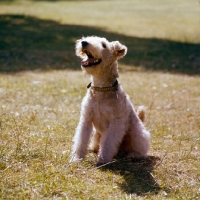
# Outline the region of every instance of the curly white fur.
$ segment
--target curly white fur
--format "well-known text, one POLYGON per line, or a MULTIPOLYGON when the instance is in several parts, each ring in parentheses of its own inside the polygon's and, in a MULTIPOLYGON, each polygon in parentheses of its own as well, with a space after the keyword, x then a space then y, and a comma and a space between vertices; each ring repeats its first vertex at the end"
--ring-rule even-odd
MULTIPOLYGON (((143 107, 139 107, 137 114, 128 96, 124 91, 120 83, 118 86, 118 91, 108 91, 104 92, 88 89, 87 93, 82 102, 80 119, 74 138, 74 142, 72 152, 71 162, 77 161, 83 159, 87 153, 88 147, 90 151, 98 152, 98 156, 97 165, 110 162, 117 153, 122 153, 131 157, 146 157, 150 146, 149 144, 150 134, 145 128, 142 122, 144 119, 144 111, 143 107)), ((93 36, 84 38, 77 41, 76 46, 76 55, 82 59, 82 69, 91 76, 91 85, 97 87, 111 87, 118 77, 118 64, 117 60, 126 55, 127 47, 119 43, 118 41, 110 42, 103 38, 93 36)))

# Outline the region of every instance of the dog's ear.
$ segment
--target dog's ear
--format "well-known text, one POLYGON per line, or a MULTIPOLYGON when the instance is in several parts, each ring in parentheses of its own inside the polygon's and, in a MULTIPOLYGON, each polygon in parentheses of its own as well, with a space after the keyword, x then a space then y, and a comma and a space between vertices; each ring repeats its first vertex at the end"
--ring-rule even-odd
POLYGON ((113 41, 115 42, 111 42, 113 43, 114 53, 116 55, 117 59, 119 59, 125 56, 127 52, 127 48, 124 44, 123 46, 119 41, 113 41))

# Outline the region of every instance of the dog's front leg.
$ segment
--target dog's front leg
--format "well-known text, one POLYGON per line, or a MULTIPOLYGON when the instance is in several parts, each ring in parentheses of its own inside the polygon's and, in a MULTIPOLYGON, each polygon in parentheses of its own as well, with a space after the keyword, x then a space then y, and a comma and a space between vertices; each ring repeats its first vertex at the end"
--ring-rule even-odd
POLYGON ((86 153, 90 137, 92 130, 92 121, 88 119, 86 119, 84 115, 82 116, 81 117, 79 123, 77 127, 76 132, 74 138, 74 144, 72 149, 71 162, 79 161, 84 158, 86 153))
POLYGON ((97 163, 97 165, 99 165, 111 162, 113 158, 117 153, 120 145, 125 134, 125 132, 124 125, 120 124, 120 120, 114 120, 114 122, 110 123, 110 125, 108 129, 103 133, 100 142, 100 148, 97 163))

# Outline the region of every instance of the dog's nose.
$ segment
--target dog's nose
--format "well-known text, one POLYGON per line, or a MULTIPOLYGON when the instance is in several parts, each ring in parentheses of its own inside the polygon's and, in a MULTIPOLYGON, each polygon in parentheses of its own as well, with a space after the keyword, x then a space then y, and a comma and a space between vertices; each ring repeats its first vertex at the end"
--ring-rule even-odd
POLYGON ((86 47, 89 43, 86 41, 82 41, 81 44, 82 42, 82 47, 86 47))

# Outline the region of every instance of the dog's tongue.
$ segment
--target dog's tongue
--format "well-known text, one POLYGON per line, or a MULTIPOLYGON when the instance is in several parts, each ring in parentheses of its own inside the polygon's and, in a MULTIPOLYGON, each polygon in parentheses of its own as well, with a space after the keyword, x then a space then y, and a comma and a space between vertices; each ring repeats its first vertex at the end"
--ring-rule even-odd
POLYGON ((81 62, 82 67, 83 66, 87 66, 94 62, 94 58, 88 58, 88 59, 81 62))

